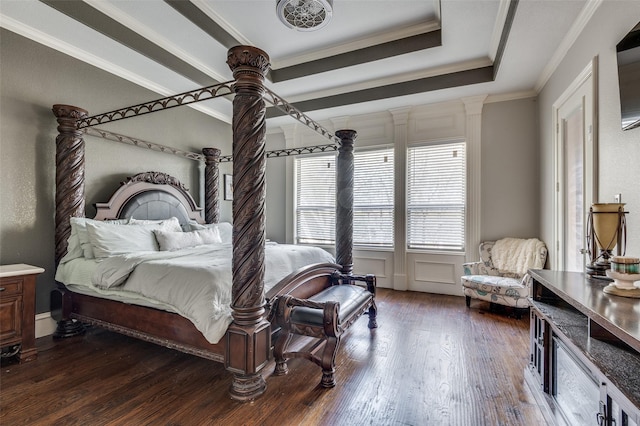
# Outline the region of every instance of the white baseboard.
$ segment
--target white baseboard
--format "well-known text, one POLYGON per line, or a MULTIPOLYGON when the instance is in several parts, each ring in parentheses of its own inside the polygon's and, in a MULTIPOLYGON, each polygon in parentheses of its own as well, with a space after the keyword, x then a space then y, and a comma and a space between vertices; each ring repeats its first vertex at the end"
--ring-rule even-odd
POLYGON ((36 315, 35 320, 35 337, 37 338, 46 336, 50 335, 54 333, 57 327, 57 323, 51 316, 51 312, 44 312, 36 315))

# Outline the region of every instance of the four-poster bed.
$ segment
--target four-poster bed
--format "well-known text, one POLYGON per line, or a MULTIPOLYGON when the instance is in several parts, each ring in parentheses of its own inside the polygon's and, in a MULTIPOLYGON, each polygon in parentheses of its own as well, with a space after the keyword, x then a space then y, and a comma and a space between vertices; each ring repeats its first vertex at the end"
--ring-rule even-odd
MULTIPOLYGON (((336 132, 339 142, 337 189, 338 196, 335 263, 324 261, 296 270, 265 292, 265 181, 266 157, 288 155, 285 151, 266 153, 265 92, 272 103, 306 125, 330 139, 334 144, 314 147, 307 151, 335 149, 336 139, 324 129, 264 87, 264 78, 269 65, 268 56, 262 50, 248 46, 238 46, 229 50, 227 62, 233 72, 234 81, 91 117, 81 108, 65 105, 54 105, 53 111, 59 123, 56 144, 56 213, 55 254, 57 266, 67 253, 69 237, 72 233, 71 218, 83 218, 85 214, 84 181, 84 146, 83 133, 95 134, 121 142, 139 144, 135 139, 91 128, 96 125, 233 93, 233 209, 231 311, 232 321, 221 340, 214 344, 207 341, 188 319, 172 312, 102 298, 72 290, 63 284, 52 295, 52 312, 56 313, 59 324, 56 334, 61 337, 79 334, 83 321, 220 362, 233 374, 230 396, 239 400, 250 400, 263 393, 266 387, 263 370, 271 356, 272 325, 268 316, 268 301, 283 293, 303 300, 336 283, 336 270, 340 273, 340 283, 353 284, 348 278, 353 272, 352 252, 353 142, 357 134, 350 130, 336 132)), ((109 202, 98 205, 97 220, 131 217, 131 204, 141 204, 137 197, 159 192, 178 200, 178 205, 171 213, 197 225, 218 223, 218 164, 231 158, 222 158, 217 148, 205 148, 202 155, 182 152, 173 153, 205 161, 205 214, 203 220, 200 210, 182 185, 164 173, 143 173, 122 184, 109 202)), ((160 145, 144 143, 149 149, 164 150, 160 145)), ((372 301, 367 307, 375 319, 375 305, 372 301)))

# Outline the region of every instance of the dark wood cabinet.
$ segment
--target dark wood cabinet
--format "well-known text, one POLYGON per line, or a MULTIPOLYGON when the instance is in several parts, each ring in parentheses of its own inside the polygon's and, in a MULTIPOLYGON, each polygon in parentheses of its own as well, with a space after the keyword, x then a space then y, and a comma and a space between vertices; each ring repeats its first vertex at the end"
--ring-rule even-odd
POLYGON ((530 317, 530 363, 525 372, 525 376, 550 424, 565 425, 636 426, 640 424, 640 300, 607 294, 601 291, 609 282, 590 278, 581 273, 540 270, 532 270, 532 305, 530 317))
POLYGON ((529 362, 530 371, 536 380, 537 384, 543 391, 548 392, 549 384, 545 381, 549 376, 546 370, 548 367, 548 358, 549 352, 545 351, 545 347, 549 347, 548 337, 551 335, 548 324, 539 313, 534 309, 530 309, 530 332, 531 336, 530 340, 531 344, 530 351, 530 364, 529 362))
POLYGON ((24 264, 17 264, 0 266, 0 346, 3 350, 3 354, 17 354, 21 362, 29 361, 38 357, 35 345, 35 299, 36 277, 45 269, 24 264))

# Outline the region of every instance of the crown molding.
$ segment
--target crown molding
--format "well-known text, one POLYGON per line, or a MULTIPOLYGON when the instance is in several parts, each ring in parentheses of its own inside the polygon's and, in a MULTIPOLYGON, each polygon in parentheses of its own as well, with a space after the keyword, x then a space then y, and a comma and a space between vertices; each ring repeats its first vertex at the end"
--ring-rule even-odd
POLYGON ((230 35, 244 45, 249 45, 253 46, 257 45, 244 36, 244 35, 228 22, 220 15, 210 6, 209 2, 202 0, 189 0, 205 14, 222 28, 230 35))
POLYGON ((282 58, 272 58, 272 64, 274 69, 284 68, 333 56, 350 52, 401 39, 441 29, 440 22, 433 20, 392 31, 377 34, 365 37, 345 43, 336 45, 323 49, 316 50, 311 53, 282 58))
MULTIPOLYGON (((86 51, 80 49, 41 31, 26 25, 12 18, 0 13, 0 27, 4 28, 38 43, 105 71, 109 73, 164 96, 171 96, 175 94, 175 91, 155 83, 137 74, 127 70, 86 51)), ((230 116, 200 104, 193 104, 189 106, 199 111, 222 121, 230 124, 232 120, 230 116)))
POLYGON ((284 97, 291 103, 293 103, 342 94, 346 92, 352 92, 401 83, 442 75, 443 75, 485 67, 493 65, 488 58, 482 58, 431 68, 431 69, 402 74, 371 80, 356 84, 352 84, 304 94, 299 96, 290 95, 284 97))
POLYGON ((141 22, 130 17, 130 15, 124 13, 110 3, 103 0, 83 0, 92 7, 124 25, 133 31, 177 57, 190 64, 217 81, 225 81, 229 78, 206 65, 196 58, 186 53, 185 51, 173 44, 171 40, 152 30, 141 22))
POLYGON ((506 21, 509 9, 510 4, 512 0, 500 0, 499 7, 494 26, 490 43, 489 54, 489 58, 494 62, 496 57, 503 31, 504 26, 506 21))
POLYGON ((605 0, 588 0, 577 18, 576 19, 540 75, 536 83, 535 88, 536 92, 540 92, 553 74, 570 49, 584 29, 596 11, 605 0))
POLYGON ((490 94, 484 102, 485 104, 492 103, 503 102, 522 99, 531 98, 537 97, 538 94, 539 93, 532 89, 528 90, 512 92, 496 94, 490 94))

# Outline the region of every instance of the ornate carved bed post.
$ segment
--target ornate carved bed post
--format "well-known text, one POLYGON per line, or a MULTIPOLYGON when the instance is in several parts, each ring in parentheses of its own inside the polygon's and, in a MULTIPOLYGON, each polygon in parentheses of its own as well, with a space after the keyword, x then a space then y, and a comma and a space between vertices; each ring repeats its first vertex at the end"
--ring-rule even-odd
POLYGON ((219 161, 221 152, 220 149, 214 148, 203 148, 202 151, 205 158, 205 199, 204 203, 205 209, 205 219, 206 223, 219 223, 219 161))
POLYGON ((336 192, 337 196, 336 201, 336 263, 342 266, 341 272, 350 276, 353 272, 353 257, 352 253, 353 239, 353 196, 354 174, 354 158, 353 154, 354 142, 357 136, 357 132, 353 130, 339 130, 335 134, 341 140, 341 144, 337 161, 336 192))
MULTIPOLYGON (((57 128, 59 134, 56 139, 56 188, 55 201, 56 205, 55 220, 55 262, 56 266, 67 251, 67 241, 71 231, 69 217, 85 217, 85 199, 84 188, 85 178, 84 141, 82 137, 82 132, 77 129, 77 122, 88 115, 86 110, 74 106, 55 104, 52 110, 59 124, 57 128)), ((66 290, 63 285, 58 285, 58 289, 51 294, 52 316, 59 322, 54 337, 68 337, 82 333, 84 329, 81 323, 71 320, 65 310, 69 304, 63 302, 67 296, 66 290)))
POLYGON ((265 317, 264 279, 265 263, 265 213, 266 131, 264 91, 264 77, 270 64, 268 55, 260 49, 249 46, 237 46, 229 49, 227 63, 233 72, 236 82, 234 86, 235 96, 233 102, 233 174, 234 178, 233 199, 233 237, 232 296, 233 322, 226 333, 227 345, 226 368, 234 374, 230 392, 232 399, 244 401, 254 399, 266 390, 266 383, 260 373, 269 360, 270 348, 270 323, 265 317))

